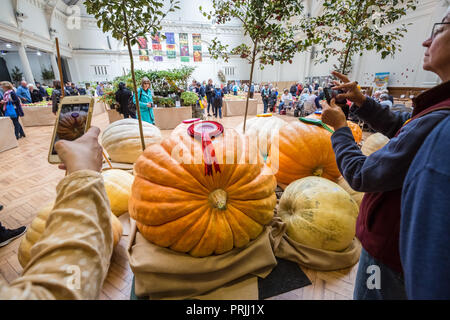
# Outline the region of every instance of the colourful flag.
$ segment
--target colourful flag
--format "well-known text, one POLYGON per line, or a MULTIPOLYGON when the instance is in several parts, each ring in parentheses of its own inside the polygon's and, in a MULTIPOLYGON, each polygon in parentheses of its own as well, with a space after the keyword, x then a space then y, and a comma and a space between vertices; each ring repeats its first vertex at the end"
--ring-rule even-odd
POLYGON ((140 61, 149 61, 149 56, 148 43, 146 38, 144 37, 139 37, 137 38, 139 49, 139 57, 140 61))
POLYGON ((159 31, 156 35, 152 36, 152 47, 153 51, 154 61, 160 62, 163 61, 163 56, 162 46, 160 40, 160 35, 159 31))
POLYGON ((166 48, 167 58, 170 59, 176 59, 175 37, 175 34, 173 33, 167 32, 166 34, 165 32, 166 40, 166 48))
POLYGON ((194 34, 192 35, 193 41, 193 50, 194 62, 202 62, 202 52, 201 39, 201 35, 199 34, 194 34))
POLYGON ((186 33, 181 33, 179 34, 180 42, 180 50, 181 62, 189 62, 189 49, 188 34, 186 33))

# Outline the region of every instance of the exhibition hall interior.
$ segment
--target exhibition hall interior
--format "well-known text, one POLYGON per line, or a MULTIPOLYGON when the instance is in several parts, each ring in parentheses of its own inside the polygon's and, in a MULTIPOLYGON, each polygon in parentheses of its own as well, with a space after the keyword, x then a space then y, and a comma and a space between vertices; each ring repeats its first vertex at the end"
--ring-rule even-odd
POLYGON ((433 300, 450 299, 450 195, 450 0, 129 0, 1 0, 0 5, 0 300, 254 300, 433 300))

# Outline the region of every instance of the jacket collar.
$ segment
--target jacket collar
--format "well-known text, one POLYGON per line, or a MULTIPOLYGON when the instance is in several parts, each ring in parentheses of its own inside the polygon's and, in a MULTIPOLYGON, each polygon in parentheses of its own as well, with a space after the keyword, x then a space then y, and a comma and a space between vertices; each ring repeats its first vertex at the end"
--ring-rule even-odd
POLYGON ((414 108, 413 115, 414 116, 418 114, 426 109, 430 107, 438 104, 450 98, 450 81, 448 81, 430 89, 424 92, 413 99, 413 104, 414 108))

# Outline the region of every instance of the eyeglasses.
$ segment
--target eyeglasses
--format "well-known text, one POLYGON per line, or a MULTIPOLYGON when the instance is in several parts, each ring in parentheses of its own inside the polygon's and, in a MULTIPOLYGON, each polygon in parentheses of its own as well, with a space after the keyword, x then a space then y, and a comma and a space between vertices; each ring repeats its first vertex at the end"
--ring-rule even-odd
POLYGON ((445 27, 445 25, 449 25, 450 23, 450 22, 444 22, 440 23, 436 23, 434 24, 431 36, 431 40, 434 40, 438 34, 439 34, 444 31, 445 27))

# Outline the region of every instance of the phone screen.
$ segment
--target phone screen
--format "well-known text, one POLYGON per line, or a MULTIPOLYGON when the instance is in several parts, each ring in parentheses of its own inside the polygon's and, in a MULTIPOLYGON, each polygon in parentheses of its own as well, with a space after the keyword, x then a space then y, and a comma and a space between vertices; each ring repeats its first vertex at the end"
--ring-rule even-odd
POLYGON ((77 139, 81 137, 86 132, 86 128, 88 120, 88 116, 90 104, 88 103, 81 104, 64 104, 61 106, 61 110, 57 125, 56 126, 56 133, 54 143, 52 147, 52 156, 57 154, 54 147, 55 143, 60 140, 65 140, 72 141, 77 139))
POLYGON ((331 88, 324 88, 324 93, 325 99, 326 99, 328 104, 330 104, 333 97, 333 93, 331 88))

